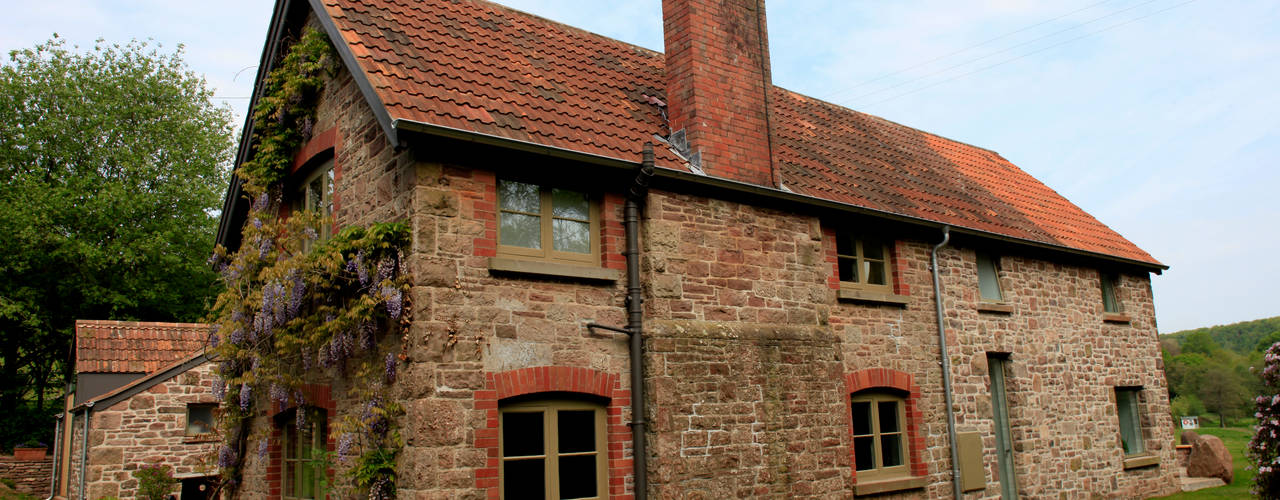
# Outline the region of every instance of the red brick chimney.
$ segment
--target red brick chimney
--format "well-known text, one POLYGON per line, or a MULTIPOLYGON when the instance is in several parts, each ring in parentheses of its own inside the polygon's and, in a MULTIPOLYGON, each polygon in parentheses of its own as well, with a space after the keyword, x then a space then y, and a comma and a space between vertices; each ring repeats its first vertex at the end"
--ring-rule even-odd
POLYGON ((708 175, 776 188, 773 174, 770 135, 770 96, 771 78, 765 17, 764 0, 663 0, 668 117, 673 134, 684 130, 691 156, 700 153, 701 169, 708 175))

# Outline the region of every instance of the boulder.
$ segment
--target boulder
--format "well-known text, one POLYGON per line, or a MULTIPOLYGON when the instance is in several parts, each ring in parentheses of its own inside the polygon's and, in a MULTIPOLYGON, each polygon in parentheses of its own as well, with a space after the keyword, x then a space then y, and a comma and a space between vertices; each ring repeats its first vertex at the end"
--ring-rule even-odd
POLYGON ((1199 434, 1194 431, 1190 430, 1185 430, 1182 434, 1180 440, 1180 444, 1185 445, 1192 445, 1200 438, 1199 434))
POLYGON ((1234 473, 1232 457, 1220 438, 1210 435, 1202 435, 1193 444, 1187 467, 1187 475, 1191 477, 1218 477, 1228 484, 1232 482, 1234 473))

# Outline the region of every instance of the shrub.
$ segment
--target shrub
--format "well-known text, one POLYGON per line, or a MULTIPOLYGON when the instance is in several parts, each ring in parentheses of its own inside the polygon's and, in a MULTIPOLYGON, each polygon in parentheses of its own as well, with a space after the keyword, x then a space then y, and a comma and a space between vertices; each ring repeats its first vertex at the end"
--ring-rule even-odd
POLYGON ((169 467, 157 464, 142 467, 132 474, 139 481, 137 498, 144 500, 165 500, 171 492, 178 481, 173 478, 169 467))
POLYGON ((1257 471, 1253 493, 1261 498, 1280 498, 1280 342, 1267 349, 1264 358, 1264 367, 1261 373, 1263 393, 1255 398, 1257 424, 1255 428, 1255 434, 1249 443, 1248 453, 1251 464, 1257 471))

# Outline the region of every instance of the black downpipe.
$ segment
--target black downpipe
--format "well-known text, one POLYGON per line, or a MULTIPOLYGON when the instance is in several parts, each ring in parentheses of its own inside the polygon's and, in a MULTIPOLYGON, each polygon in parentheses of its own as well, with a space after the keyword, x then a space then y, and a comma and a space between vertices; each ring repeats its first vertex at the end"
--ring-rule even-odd
POLYGON ((643 295, 639 271, 640 266, 639 233, 640 207, 647 197, 649 183, 654 174, 654 155, 651 143, 646 143, 643 150, 642 165, 628 193, 624 208, 624 225, 626 248, 624 253, 627 270, 627 287, 626 306, 628 317, 626 329, 630 337, 631 386, 633 449, 634 499, 645 500, 647 495, 647 466, 644 381, 643 370, 643 295))

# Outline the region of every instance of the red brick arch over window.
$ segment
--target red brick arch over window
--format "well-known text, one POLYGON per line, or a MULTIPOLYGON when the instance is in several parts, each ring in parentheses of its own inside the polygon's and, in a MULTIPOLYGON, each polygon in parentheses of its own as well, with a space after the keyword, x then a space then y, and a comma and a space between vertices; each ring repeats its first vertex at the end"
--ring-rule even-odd
POLYGON ((486 412, 485 428, 475 430, 475 446, 487 452, 486 465, 475 472, 475 487, 486 490, 488 499, 500 498, 499 481, 499 400, 530 394, 561 392, 587 394, 604 398, 608 403, 606 407, 606 432, 608 463, 608 479, 610 499, 630 499, 633 495, 628 492, 627 477, 631 475, 632 468, 630 428, 622 422, 622 408, 631 406, 630 391, 621 388, 619 375, 585 368, 542 366, 485 374, 485 389, 474 392, 475 408, 486 412))
MULTIPOLYGON (((851 397, 854 393, 865 390, 884 389, 892 389, 906 394, 905 402, 906 426, 909 448, 911 476, 924 476, 928 474, 928 468, 923 459, 923 454, 925 442, 922 433, 922 415, 919 408, 920 390, 910 373, 884 368, 869 368, 846 374, 846 417, 849 422, 849 429, 852 434, 852 416, 851 397)), ((857 464, 852 445, 850 449, 852 464, 857 464)), ((853 476, 856 482, 856 469, 853 476)))

